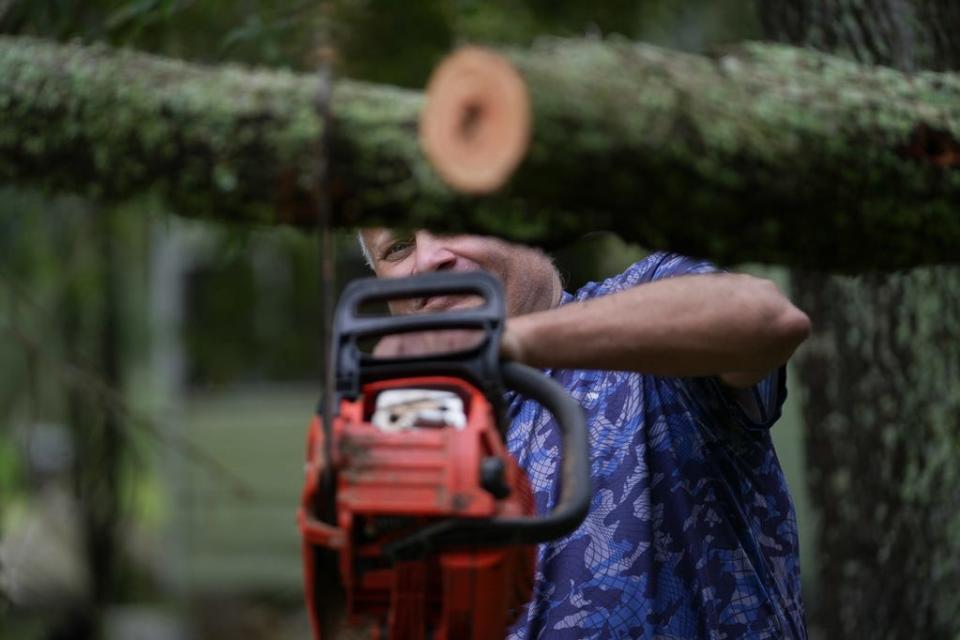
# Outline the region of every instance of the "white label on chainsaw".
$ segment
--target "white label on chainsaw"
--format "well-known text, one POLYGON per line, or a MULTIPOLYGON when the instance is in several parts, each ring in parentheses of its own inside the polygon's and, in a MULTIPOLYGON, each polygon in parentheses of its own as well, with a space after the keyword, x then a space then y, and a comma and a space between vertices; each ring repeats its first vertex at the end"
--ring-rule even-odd
POLYGON ((436 428, 451 427, 462 430, 466 425, 466 417, 462 399, 454 392, 432 389, 394 389, 381 392, 377 397, 375 410, 371 419, 372 424, 382 431, 395 432, 413 428, 436 428))

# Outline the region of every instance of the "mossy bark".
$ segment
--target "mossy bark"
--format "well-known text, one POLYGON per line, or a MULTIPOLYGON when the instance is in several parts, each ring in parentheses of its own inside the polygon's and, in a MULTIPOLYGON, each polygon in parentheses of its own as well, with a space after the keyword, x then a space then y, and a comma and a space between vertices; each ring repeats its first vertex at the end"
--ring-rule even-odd
MULTIPOLYGON (((384 224, 487 233, 548 246, 569 241, 588 231, 605 229, 652 248, 670 248, 728 263, 749 260, 853 270, 960 260, 960 76, 953 74, 903 74, 784 46, 749 44, 706 58, 626 42, 554 40, 508 54, 528 81, 534 105, 534 136, 529 154, 508 186, 496 196, 468 199, 442 185, 418 147, 416 124, 423 97, 415 92, 342 80, 335 86, 329 154, 332 175, 328 186, 335 225, 384 224)), ((0 180, 84 194, 109 202, 155 192, 178 214, 240 221, 313 223, 316 205, 312 198, 322 124, 316 113, 317 77, 234 67, 210 68, 99 46, 61 45, 25 38, 0 38, 0 180)))
POLYGON ((870 638, 892 640, 916 638, 955 639, 960 631, 960 341, 960 268, 940 266, 917 268, 905 273, 850 277, 795 272, 792 297, 811 317, 815 332, 797 357, 797 370, 803 391, 808 483, 817 523, 817 598, 808 604, 811 625, 826 638, 870 638))
POLYGON ((512 56, 531 88, 534 106, 534 138, 531 150, 510 188, 531 203, 561 203, 582 215, 552 219, 555 233, 589 224, 656 247, 665 246, 726 261, 748 258, 831 269, 904 266, 916 262, 950 259, 957 249, 960 196, 960 155, 940 158, 936 144, 918 153, 916 145, 925 135, 952 150, 960 139, 960 85, 957 76, 927 75, 906 76, 889 69, 865 67, 819 53, 752 43, 712 57, 693 56, 623 43, 560 42, 512 56))
MULTIPOLYGON (((0 38, 0 179, 82 194, 101 200, 119 200, 154 192, 162 196, 174 212, 188 216, 269 223, 313 219, 311 196, 314 186, 322 125, 314 104, 319 78, 277 70, 254 70, 231 66, 211 68, 104 46, 63 45, 27 38, 0 38)), ((415 124, 422 97, 414 92, 344 81, 336 86, 337 129, 349 143, 338 145, 340 165, 351 172, 371 203, 397 202, 419 192, 443 191, 435 180, 407 180, 412 169, 427 170, 416 149, 415 124)))

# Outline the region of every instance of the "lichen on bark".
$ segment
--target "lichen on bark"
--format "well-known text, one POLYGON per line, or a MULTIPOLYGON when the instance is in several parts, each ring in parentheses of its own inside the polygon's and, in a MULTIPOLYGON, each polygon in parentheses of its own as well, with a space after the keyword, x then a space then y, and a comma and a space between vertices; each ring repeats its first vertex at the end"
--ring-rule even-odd
POLYGON ((317 154, 326 152, 334 226, 384 224, 492 234, 547 246, 569 242, 589 231, 608 230, 651 248, 669 248, 727 263, 751 260, 840 270, 893 269, 920 263, 960 261, 960 169, 931 159, 917 134, 920 124, 946 144, 960 138, 960 78, 955 74, 906 74, 778 45, 748 44, 701 57, 623 41, 546 40, 529 49, 504 52, 522 72, 533 98, 534 136, 526 159, 503 191, 480 199, 455 193, 441 182, 418 147, 417 121, 424 97, 418 92, 340 79, 334 87, 329 149, 319 149, 322 126, 317 110, 318 77, 285 71, 201 66, 103 46, 61 45, 28 38, 0 38, 0 180, 82 194, 110 202, 157 192, 177 214, 235 221, 316 223, 317 154))

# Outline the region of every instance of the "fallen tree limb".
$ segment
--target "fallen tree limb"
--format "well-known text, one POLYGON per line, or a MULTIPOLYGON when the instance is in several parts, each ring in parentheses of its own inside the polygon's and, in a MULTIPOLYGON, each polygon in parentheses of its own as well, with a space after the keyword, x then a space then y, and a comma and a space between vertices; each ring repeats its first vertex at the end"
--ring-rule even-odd
MULTIPOLYGON (((960 78, 956 74, 901 74, 888 69, 859 66, 827 55, 779 46, 750 44, 708 58, 627 43, 559 40, 508 55, 528 86, 533 114, 531 147, 514 175, 498 194, 482 197, 459 195, 442 183, 418 147, 417 120, 423 101, 419 93, 340 80, 334 91, 330 190, 336 225, 391 224, 488 233, 548 245, 569 241, 586 232, 605 229, 652 248, 669 248, 727 263, 748 260, 840 270, 892 269, 927 263, 960 262, 960 78)), ((0 41, 0 180, 113 200, 158 192, 178 214, 241 221, 311 223, 315 207, 311 199, 321 126, 314 112, 317 78, 285 72, 203 67, 132 52, 4 37, 0 41)))
MULTIPOLYGON (((960 261, 960 76, 926 73, 907 76, 890 69, 867 67, 801 49, 752 44, 711 57, 694 56, 631 44, 556 41, 527 51, 507 52, 529 89, 533 125, 529 151, 504 190, 523 198, 532 211, 555 206, 581 215, 551 216, 542 233, 559 235, 588 227, 609 229, 647 244, 729 259, 752 256, 785 263, 840 269, 899 267, 919 262, 960 261)), ((459 141, 456 129, 446 132, 447 147, 485 146, 484 113, 498 116, 501 130, 510 126, 508 101, 489 89, 501 85, 502 65, 489 64, 483 51, 465 50, 452 55, 441 67, 430 86, 424 125, 430 131, 431 118, 470 123, 459 141)), ((442 173, 469 185, 469 168, 482 174, 485 167, 457 167, 458 155, 443 156, 443 145, 431 154, 442 173)), ((515 114, 517 136, 522 136, 525 114, 515 114)))
MULTIPOLYGON (((61 45, 28 38, 0 38, 0 180, 112 200, 135 197, 147 192, 159 194, 178 215, 245 222, 311 222, 321 125, 314 103, 319 79, 278 70, 253 70, 230 66, 216 69, 104 46, 61 45)), ((337 166, 350 174, 349 183, 362 191, 339 201, 359 221, 360 211, 399 210, 399 205, 418 195, 439 200, 449 193, 431 174, 416 146, 415 126, 422 99, 416 92, 341 81, 335 88, 337 166)))

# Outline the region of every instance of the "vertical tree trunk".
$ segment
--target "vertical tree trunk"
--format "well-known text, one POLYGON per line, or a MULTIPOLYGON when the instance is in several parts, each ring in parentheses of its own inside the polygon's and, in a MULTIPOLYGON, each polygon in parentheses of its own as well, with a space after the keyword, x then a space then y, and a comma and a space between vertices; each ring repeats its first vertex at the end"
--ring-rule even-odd
MULTIPOLYGON (((793 297, 814 319, 814 336, 798 357, 798 374, 807 397, 804 406, 811 498, 819 519, 817 599, 809 604, 811 628, 820 630, 825 638, 956 638, 960 630, 960 307, 960 269, 935 266, 887 276, 833 277, 812 273, 793 274, 793 297)), ((859 60, 910 70, 923 68, 952 69, 960 68, 960 42, 954 35, 960 27, 960 6, 952 0, 791 0, 782 3, 758 2, 761 19, 769 35, 789 42, 851 55, 859 60)))
POLYGON ((960 351, 957 341, 960 313, 960 270, 941 268, 926 268, 892 276, 846 278, 796 273, 793 280, 795 301, 815 320, 815 334, 798 360, 798 372, 806 394, 807 453, 811 499, 819 519, 817 601, 808 603, 811 627, 824 629, 824 638, 954 638, 960 626, 960 558, 958 446, 960 442, 960 351))
MULTIPOLYGON (((119 417, 115 410, 80 383, 68 388, 66 396, 67 417, 72 431, 77 454, 74 469, 74 483, 78 501, 88 569, 92 579, 89 607, 55 630, 52 637, 95 638, 102 634, 102 616, 104 609, 116 596, 117 561, 120 551, 118 528, 120 510, 121 468, 125 446, 119 417)), ((120 235, 114 210, 78 213, 77 233, 70 239, 77 245, 66 251, 71 277, 66 289, 62 318, 67 360, 80 362, 90 370, 100 373, 102 382, 117 390, 121 384, 121 314, 119 273, 116 245, 120 235)))
MULTIPOLYGON (((92 570, 94 603, 99 607, 106 605, 115 597, 117 566, 121 547, 118 533, 121 493, 121 468, 125 445, 120 416, 113 407, 101 406, 97 431, 100 465, 97 473, 91 473, 88 480, 93 501, 88 506, 87 541, 92 570)), ((121 370, 122 336, 120 268, 118 262, 117 246, 123 234, 116 223, 117 213, 111 209, 104 209, 96 213, 95 233, 100 255, 101 308, 97 330, 99 341, 99 369, 106 384, 112 389, 120 391, 122 387, 121 370)))

